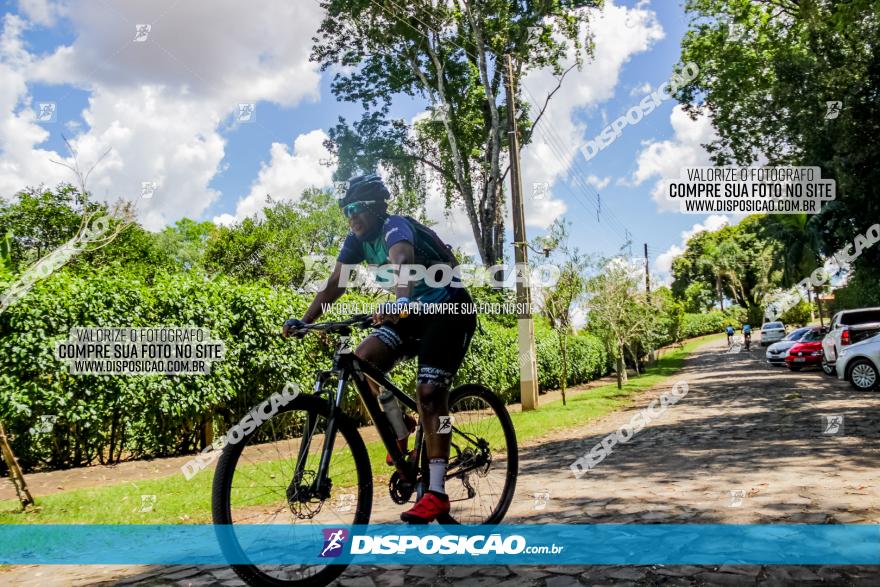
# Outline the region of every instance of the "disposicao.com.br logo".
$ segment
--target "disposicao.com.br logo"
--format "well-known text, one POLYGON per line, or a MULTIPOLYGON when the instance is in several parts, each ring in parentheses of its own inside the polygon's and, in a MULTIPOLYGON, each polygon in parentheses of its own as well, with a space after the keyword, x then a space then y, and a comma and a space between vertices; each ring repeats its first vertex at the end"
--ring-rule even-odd
MULTIPOLYGON (((560 554, 565 547, 554 545, 529 546, 522 535, 511 535, 503 538, 499 533, 489 535, 446 535, 442 536, 432 535, 390 535, 382 536, 352 535, 351 540, 350 555, 405 555, 409 554, 432 555, 470 555, 474 556, 487 555, 552 554, 560 554)), ((326 531, 328 536, 339 536, 333 531, 326 531)), ((325 539, 324 550, 328 548, 328 539, 325 539)), ((321 556, 335 556, 321 553, 321 556)))

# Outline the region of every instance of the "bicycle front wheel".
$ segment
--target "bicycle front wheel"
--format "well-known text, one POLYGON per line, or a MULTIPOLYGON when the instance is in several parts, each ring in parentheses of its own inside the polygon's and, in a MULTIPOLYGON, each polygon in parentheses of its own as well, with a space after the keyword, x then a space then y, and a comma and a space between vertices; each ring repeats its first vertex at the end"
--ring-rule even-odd
MULTIPOLYGON (((372 503, 372 477, 368 453, 353 421, 343 414, 336 416, 337 432, 328 471, 329 486, 322 489, 316 485, 316 475, 324 443, 329 411, 328 401, 315 396, 301 395, 279 409, 276 414, 242 437, 239 442, 226 445, 218 462, 213 484, 212 507, 214 525, 233 525, 231 535, 235 537, 235 529, 245 525, 273 525, 272 535, 277 539, 277 525, 288 525, 289 542, 303 541, 309 533, 300 531, 303 524, 342 526, 365 524, 369 522, 372 503)), ((291 565, 237 564, 232 569, 251 586, 314 587, 327 585, 344 571, 345 564, 310 565, 291 565)), ((253 555, 236 538, 220 541, 227 556, 250 559, 253 555)), ((323 542, 314 542, 314 550, 321 553, 323 542)), ((261 530, 251 528, 250 537, 261 530)))
POLYGON ((485 386, 474 384, 466 384, 451 391, 449 403, 450 414, 453 418, 450 457, 446 483, 446 491, 450 499, 450 514, 441 519, 441 523, 476 525, 500 523, 507 511, 514 496, 518 471, 518 449, 513 423, 501 399, 485 386))

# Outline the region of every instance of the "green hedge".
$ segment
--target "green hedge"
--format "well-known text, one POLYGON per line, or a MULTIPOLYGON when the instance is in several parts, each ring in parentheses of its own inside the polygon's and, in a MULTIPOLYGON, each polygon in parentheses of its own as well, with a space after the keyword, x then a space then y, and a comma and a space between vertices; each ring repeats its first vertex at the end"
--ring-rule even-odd
POLYGON ((697 314, 689 313, 685 314, 682 327, 682 338, 685 339, 723 332, 726 326, 730 324, 736 328, 745 323, 746 318, 746 314, 745 310, 739 307, 733 307, 722 312, 717 310, 702 314, 697 314))
MULTIPOLYGON (((313 336, 297 341, 282 339, 277 333, 284 319, 302 314, 308 301, 292 292, 192 274, 158 275, 153 277, 105 272, 80 278, 62 271, 38 285, 23 299, 0 315, 0 415, 13 438, 14 447, 25 469, 71 467, 112 460, 108 453, 111 446, 124 458, 145 458, 185 454, 201 448, 202 428, 210 420, 217 437, 261 400, 282 389, 286 381, 297 381, 305 390, 312 389, 314 370, 329 368, 331 351, 313 336), (213 363, 209 376, 70 376, 66 364, 54 359, 55 343, 67 339, 71 327, 115 326, 152 327, 161 325, 205 327, 226 344, 225 360, 213 363), (57 415, 53 430, 45 434, 28 434, 41 415, 57 415)), ((509 401, 519 401, 516 328, 483 318, 484 335, 478 331, 457 380, 484 383, 509 401)), ((578 384, 606 373, 607 358, 599 340, 586 334, 569 337, 569 384, 578 384)), ((561 362, 555 334, 539 324, 537 338, 539 375, 542 388, 557 388, 561 362)), ((408 361, 392 376, 407 389, 413 389, 415 366, 408 361)), ((355 403, 353 388, 347 401, 355 403)), ((349 294, 347 301, 359 299, 349 294)))

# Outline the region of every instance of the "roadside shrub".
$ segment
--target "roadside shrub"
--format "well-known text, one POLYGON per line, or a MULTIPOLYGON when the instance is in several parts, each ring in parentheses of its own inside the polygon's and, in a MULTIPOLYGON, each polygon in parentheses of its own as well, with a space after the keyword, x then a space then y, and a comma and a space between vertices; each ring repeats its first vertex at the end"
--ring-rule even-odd
POLYGON ((712 333, 722 332, 729 319, 721 311, 714 311, 703 314, 685 314, 682 325, 682 338, 685 339, 704 335, 712 333))
POLYGON ((785 325, 802 326, 808 324, 811 318, 811 307, 809 303, 803 300, 802 300, 782 314, 780 318, 785 325))
MULTIPOLYGON (((278 335, 283 320, 303 313, 309 300, 285 288, 273 288, 263 283, 243 283, 227 278, 208 278, 196 272, 150 275, 109 268, 90 275, 77 275, 65 269, 37 284, 29 294, 0 315, 0 413, 24 470, 65 468, 136 458, 162 457, 189 453, 220 436, 252 407, 293 380, 306 391, 312 389, 315 370, 330 368, 332 349, 316 335, 299 340, 284 339, 278 335), (71 327, 154 327, 163 325, 204 327, 225 344, 225 359, 213 362, 209 375, 167 376, 69 375, 67 363, 54 359, 55 344, 68 338, 71 327), (40 416, 55 416, 51 430, 31 433, 31 428, 40 425, 40 416)), ((484 318, 455 383, 481 382, 497 392, 508 402, 519 401, 519 378, 516 328, 484 318)), ((576 385, 603 375, 608 361, 598 338, 583 334, 569 337, 569 384, 576 385)), ((537 337, 539 381, 542 388, 556 388, 562 364, 554 332, 539 327, 537 337)), ((414 389, 416 367, 412 360, 399 366, 391 377, 406 390, 414 389)), ((354 387, 350 385, 345 405, 360 408, 354 387)), ((348 293, 345 301, 367 301, 366 297, 348 293)))

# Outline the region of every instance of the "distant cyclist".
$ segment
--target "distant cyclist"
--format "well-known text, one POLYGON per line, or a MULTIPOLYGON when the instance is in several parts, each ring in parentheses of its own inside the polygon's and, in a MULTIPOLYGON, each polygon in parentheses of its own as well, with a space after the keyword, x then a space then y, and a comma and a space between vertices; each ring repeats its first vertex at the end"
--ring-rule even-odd
POLYGON ((728 346, 730 346, 732 341, 732 339, 735 333, 734 327, 732 325, 728 325, 726 328, 727 340, 728 346))
POLYGON ((744 342, 747 349, 750 347, 751 335, 751 328, 749 324, 744 324, 742 328, 743 338, 744 336, 744 342))

